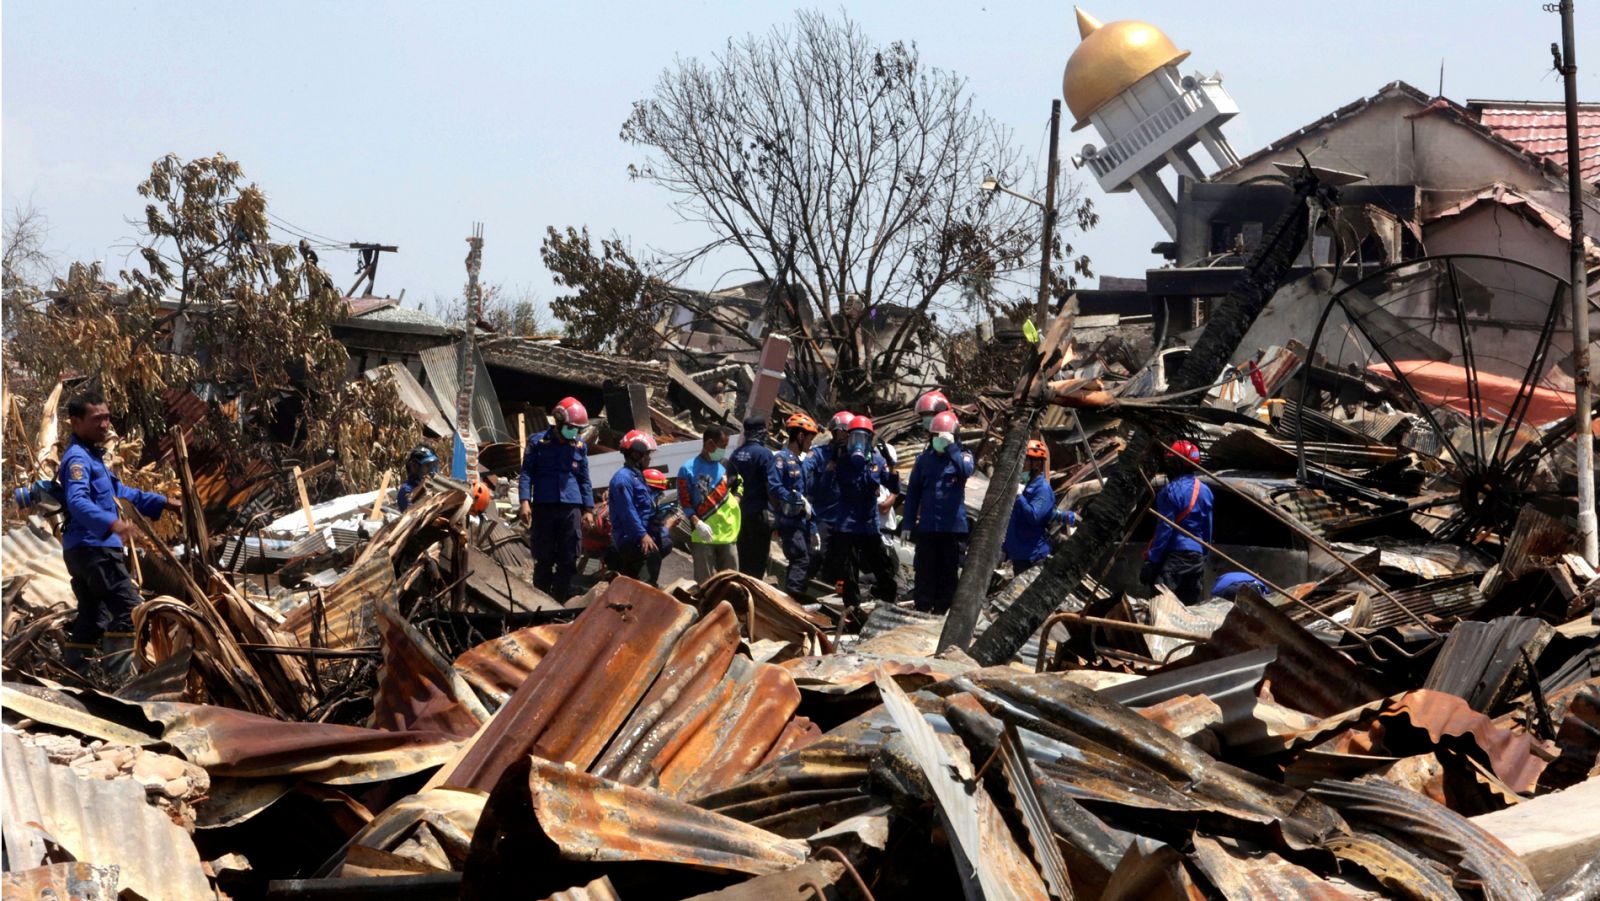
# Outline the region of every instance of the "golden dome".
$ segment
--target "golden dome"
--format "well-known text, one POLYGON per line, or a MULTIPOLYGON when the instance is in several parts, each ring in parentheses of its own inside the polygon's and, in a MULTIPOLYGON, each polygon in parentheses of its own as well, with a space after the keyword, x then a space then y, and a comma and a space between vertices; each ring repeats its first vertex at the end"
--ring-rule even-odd
POLYGON ((1068 60, 1063 79, 1063 94, 1070 112, 1078 120, 1073 129, 1080 129, 1088 124, 1090 115, 1107 102, 1132 86, 1141 79, 1165 66, 1176 65, 1188 57, 1188 51, 1179 51, 1164 33, 1150 24, 1133 20, 1119 21, 1104 25, 1081 9, 1075 8, 1082 41, 1068 60))

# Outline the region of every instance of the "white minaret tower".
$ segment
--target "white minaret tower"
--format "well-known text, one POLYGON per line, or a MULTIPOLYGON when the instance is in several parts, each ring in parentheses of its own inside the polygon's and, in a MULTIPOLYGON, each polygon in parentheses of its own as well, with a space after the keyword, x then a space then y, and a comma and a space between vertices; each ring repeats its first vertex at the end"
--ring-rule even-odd
POLYGON ((1188 150, 1197 142, 1203 145, 1220 170, 1239 162, 1219 127, 1239 111, 1218 77, 1180 77, 1176 67, 1190 55, 1178 49, 1160 30, 1144 22, 1125 20, 1104 25, 1080 9, 1075 9, 1082 42, 1069 58, 1063 78, 1063 96, 1076 121, 1073 131, 1092 124, 1106 144, 1102 149, 1089 144, 1075 161, 1092 170, 1103 190, 1113 193, 1136 190, 1173 240, 1177 237, 1176 202, 1158 176, 1165 166, 1197 180, 1206 177, 1188 150))

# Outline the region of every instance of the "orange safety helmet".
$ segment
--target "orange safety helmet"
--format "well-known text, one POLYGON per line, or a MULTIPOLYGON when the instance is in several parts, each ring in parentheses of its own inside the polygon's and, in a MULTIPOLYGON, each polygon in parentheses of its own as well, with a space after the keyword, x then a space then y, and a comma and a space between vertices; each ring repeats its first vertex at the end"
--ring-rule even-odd
POLYGON ((470 512, 475 515, 483 513, 488 507, 492 500, 492 495, 488 485, 482 481, 476 481, 471 488, 472 503, 470 512))
POLYGON ((847 410, 841 410, 835 414, 829 421, 828 428, 831 431, 847 431, 851 429, 851 424, 856 415, 847 410))
POLYGON ((915 409, 916 413, 922 416, 932 416, 948 410, 950 405, 946 397, 937 389, 926 392, 916 400, 915 409))
POLYGON ((959 420, 954 412, 946 410, 935 415, 929 431, 934 434, 943 433, 953 433, 959 428, 959 420))
POLYGON ((1043 441, 1036 439, 1030 439, 1027 443, 1025 452, 1026 458, 1037 459, 1048 459, 1048 450, 1047 445, 1043 441))
POLYGON ((1201 455, 1197 445, 1187 440, 1178 440, 1172 444, 1168 450, 1168 454, 1196 463, 1200 460, 1201 455))
POLYGON ((663 471, 653 468, 648 468, 643 471, 643 477, 647 486, 656 490, 666 490, 667 486, 667 476, 663 471))
POLYGON ((872 434, 875 430, 871 419, 864 415, 856 415, 850 420, 849 427, 849 431, 854 431, 863 430, 872 434))
POLYGON ((569 396, 559 401, 552 412, 553 417, 558 425, 568 425, 582 427, 589 425, 589 417, 585 406, 575 398, 569 396))
POLYGON ((805 413, 795 413, 788 417, 784 423, 787 430, 798 430, 813 434, 819 433, 819 429, 815 421, 805 413))
POLYGON ((636 429, 625 433, 618 448, 625 453, 645 454, 655 451, 658 445, 655 439, 649 433, 636 429))

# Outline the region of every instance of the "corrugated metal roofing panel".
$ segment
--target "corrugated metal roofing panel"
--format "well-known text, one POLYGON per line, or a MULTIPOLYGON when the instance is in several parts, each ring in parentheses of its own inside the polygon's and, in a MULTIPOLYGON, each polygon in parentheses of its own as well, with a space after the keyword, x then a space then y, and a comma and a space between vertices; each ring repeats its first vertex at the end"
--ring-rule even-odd
POLYGON ((187 833, 148 801, 142 784, 130 778, 105 780, 80 776, 69 767, 49 763, 45 750, 25 746, 16 733, 0 736, 4 751, 4 808, 0 816, 8 865, 22 870, 45 863, 48 841, 58 845, 78 860, 94 864, 118 864, 120 885, 144 897, 202 901, 214 898, 194 844, 187 833))
MULTIPOLYGON (((457 374, 459 364, 460 344, 451 344, 422 350, 419 355, 423 364, 428 387, 440 409, 445 412, 447 422, 453 422, 458 391, 457 374)), ((515 435, 508 432, 496 393, 480 353, 475 366, 472 411, 472 427, 476 430, 480 443, 488 443, 515 440, 515 435)))
POLYGON ((453 434, 448 420, 433 397, 406 368, 396 363, 390 363, 365 371, 364 376, 370 381, 377 381, 386 375, 391 377, 401 401, 434 437, 445 437, 453 434))

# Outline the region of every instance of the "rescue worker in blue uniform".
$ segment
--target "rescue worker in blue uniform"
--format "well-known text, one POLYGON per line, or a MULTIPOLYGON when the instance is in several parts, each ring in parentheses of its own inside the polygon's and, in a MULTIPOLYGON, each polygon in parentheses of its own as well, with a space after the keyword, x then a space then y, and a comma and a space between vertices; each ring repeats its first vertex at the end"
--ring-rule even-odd
POLYGON ((419 444, 408 456, 405 465, 406 479, 402 483, 396 494, 396 508, 403 513, 420 496, 421 490, 427 479, 437 472, 439 460, 436 454, 429 448, 419 444))
POLYGON ((812 503, 808 498, 805 461, 812 441, 819 431, 815 421, 805 413, 795 413, 786 420, 787 444, 774 455, 781 489, 773 498, 774 523, 787 564, 784 586, 788 593, 797 597, 803 594, 812 568, 812 546, 816 533, 812 503))
POLYGON ((873 595, 881 603, 892 603, 896 597, 896 562, 891 556, 880 530, 879 490, 889 477, 888 463, 873 447, 874 426, 868 417, 858 415, 852 419, 844 453, 835 470, 839 493, 839 502, 829 554, 835 559, 830 569, 843 574, 843 601, 848 608, 856 608, 860 602, 860 574, 865 572, 873 577, 873 595))
POLYGON ((769 508, 780 500, 784 491, 779 477, 774 453, 765 444, 767 425, 766 419, 754 418, 743 423, 744 439, 740 447, 729 456, 729 469, 742 480, 740 531, 736 542, 739 570, 758 579, 765 579, 769 562, 774 521, 769 508))
POLYGON ((956 435, 958 420, 955 413, 945 410, 935 415, 930 422, 931 439, 927 448, 918 455, 910 474, 905 496, 904 519, 899 528, 910 532, 915 547, 913 562, 914 576, 913 597, 916 610, 935 613, 947 612, 954 596, 964 555, 969 526, 965 505, 965 485, 974 470, 974 456, 961 445, 956 435))
MULTIPOLYGON (((1200 452, 1193 443, 1180 439, 1167 450, 1161 462, 1169 480, 1155 497, 1155 510, 1208 544, 1212 542, 1212 492, 1198 477, 1190 465, 1200 460, 1200 452)), ((1153 536, 1145 554, 1145 563, 1141 571, 1141 581, 1150 586, 1161 585, 1171 590, 1183 604, 1192 605, 1203 600, 1203 581, 1207 552, 1203 545, 1158 518, 1153 536)))
POLYGON ((1223 574, 1215 582, 1211 592, 1212 598, 1219 598, 1231 601, 1235 599, 1239 590, 1247 586, 1263 597, 1267 596, 1270 592, 1269 587, 1256 576, 1242 571, 1232 571, 1223 574))
POLYGON ((630 430, 623 438, 619 446, 625 463, 611 479, 607 496, 611 531, 611 546, 610 565, 620 575, 638 579, 653 556, 659 573, 659 548, 649 528, 656 504, 656 494, 646 482, 644 476, 651 454, 656 448, 656 441, 649 434, 639 430, 630 430))
POLYGON ((572 596, 571 580, 575 572, 582 529, 593 524, 592 509, 594 504, 586 445, 578 436, 589 421, 587 411, 577 399, 568 397, 559 402, 552 413, 556 425, 539 435, 530 437, 524 455, 519 482, 520 516, 530 527, 530 546, 534 559, 533 584, 561 602, 572 596))
POLYGON ((827 427, 830 434, 830 443, 812 448, 803 465, 803 477, 813 509, 813 522, 817 531, 816 549, 808 576, 820 574, 823 580, 832 583, 843 577, 833 566, 841 557, 830 553, 831 542, 839 512, 838 463, 844 452, 851 423, 855 417, 850 411, 839 411, 830 419, 827 427))
MULTIPOLYGON (((84 674, 90 653, 100 650, 103 638, 107 654, 133 651, 132 612, 142 599, 127 569, 124 539, 133 537, 135 526, 118 515, 117 498, 128 500, 141 515, 153 518, 180 507, 178 500, 124 486, 105 465, 103 444, 112 433, 110 410, 103 396, 88 391, 71 400, 67 406, 71 438, 59 465, 57 479, 62 487, 67 518, 62 537, 63 557, 78 607, 63 652, 63 662, 73 670, 84 674)), ((131 664, 131 656, 117 665, 131 664)))
POLYGON ((1004 558, 1012 562, 1014 574, 1022 574, 1050 555, 1051 547, 1047 532, 1049 525, 1058 522, 1073 522, 1073 517, 1056 509, 1056 499, 1048 480, 1048 450, 1044 441, 1028 440, 1025 453, 1025 466, 1019 478, 1025 484, 1014 503, 1003 547, 1004 558))

